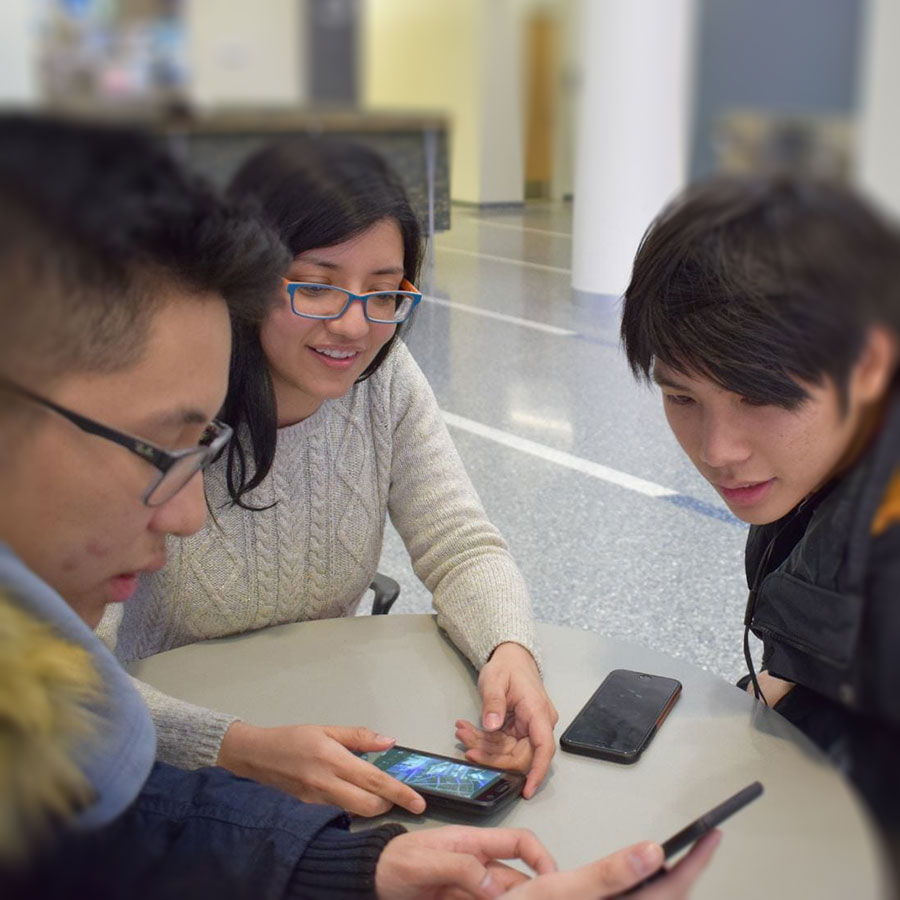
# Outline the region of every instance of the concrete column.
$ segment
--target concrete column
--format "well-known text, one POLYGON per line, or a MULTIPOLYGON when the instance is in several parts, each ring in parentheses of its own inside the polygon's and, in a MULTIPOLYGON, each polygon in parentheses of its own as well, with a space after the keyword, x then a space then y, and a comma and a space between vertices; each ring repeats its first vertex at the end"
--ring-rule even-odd
POLYGON ((1 0, 0 5, 0 107, 27 106, 36 103, 39 97, 37 66, 38 13, 32 0, 1 0))
POLYGON ((619 295, 626 288, 634 255, 644 231, 666 201, 685 185, 687 174, 695 16, 694 0, 582 0, 580 34, 581 91, 576 132, 573 234, 573 287, 584 292, 619 295))
POLYGON ((861 95, 858 133, 857 174, 859 183, 888 213, 900 218, 900 117, 897 112, 898 106, 897 92, 900 85, 900 56, 897 52, 897 45, 900 40, 900 4, 895 0, 869 0, 866 9, 865 35, 862 50, 861 95))

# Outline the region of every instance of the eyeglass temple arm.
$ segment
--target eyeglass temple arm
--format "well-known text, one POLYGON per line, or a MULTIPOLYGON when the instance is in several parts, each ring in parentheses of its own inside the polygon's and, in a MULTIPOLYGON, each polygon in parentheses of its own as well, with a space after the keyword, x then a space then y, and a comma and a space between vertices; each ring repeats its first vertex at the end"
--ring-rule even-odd
POLYGON ((166 452, 148 443, 128 435, 123 434, 104 425, 58 405, 54 402, 33 393, 16 385, 17 391, 43 406, 51 410, 74 424, 83 431, 109 440, 138 454, 164 473, 173 465, 174 461, 166 452))

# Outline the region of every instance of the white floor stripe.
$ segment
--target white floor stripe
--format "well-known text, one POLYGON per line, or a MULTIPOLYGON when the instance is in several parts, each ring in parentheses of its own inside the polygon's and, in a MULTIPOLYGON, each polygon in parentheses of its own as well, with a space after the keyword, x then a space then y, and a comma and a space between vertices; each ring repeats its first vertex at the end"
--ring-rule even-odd
POLYGON ((525 327, 559 336, 572 336, 578 332, 531 320, 521 318, 469 305, 458 303, 428 295, 423 295, 425 300, 442 306, 525 327))
POLYGON ((441 411, 447 424, 539 458, 650 497, 663 497, 676 495, 678 492, 617 470, 573 455, 448 412, 441 411))
POLYGON ((464 249, 455 247, 450 247, 443 244, 435 244, 437 251, 442 252, 450 252, 514 265, 522 267, 534 268, 540 270, 563 274, 570 274, 572 269, 553 266, 489 254, 464 249))
POLYGON ((523 226, 506 222, 499 222, 482 219, 472 216, 464 216, 468 220, 474 222, 480 225, 529 233, 539 234, 549 236, 570 239, 572 238, 571 233, 538 228, 530 226, 523 226))

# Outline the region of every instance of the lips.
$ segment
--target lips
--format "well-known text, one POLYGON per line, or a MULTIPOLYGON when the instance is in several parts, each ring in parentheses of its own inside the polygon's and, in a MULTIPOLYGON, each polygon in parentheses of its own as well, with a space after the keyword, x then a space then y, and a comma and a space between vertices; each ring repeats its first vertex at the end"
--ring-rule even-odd
POLYGON ((772 478, 765 481, 736 483, 729 486, 718 484, 714 485, 721 495, 729 505, 739 507, 749 506, 760 502, 768 492, 776 479, 772 478))
POLYGON ((118 575, 111 579, 110 584, 111 586, 109 600, 114 603, 122 603, 128 600, 136 592, 138 577, 137 573, 126 573, 118 575))
POLYGON ((122 603, 131 598, 137 589, 139 576, 143 573, 151 573, 159 570, 165 565, 166 557, 164 552, 155 557, 148 563, 133 571, 121 573, 111 578, 109 582, 108 602, 122 603))
POLYGON ((333 359, 344 359, 351 358, 359 354, 361 351, 347 348, 313 347, 316 352, 333 359))
POLYGON ((345 348, 317 347, 308 346, 308 349, 317 361, 327 368, 339 370, 345 370, 353 366, 360 356, 362 351, 345 348))

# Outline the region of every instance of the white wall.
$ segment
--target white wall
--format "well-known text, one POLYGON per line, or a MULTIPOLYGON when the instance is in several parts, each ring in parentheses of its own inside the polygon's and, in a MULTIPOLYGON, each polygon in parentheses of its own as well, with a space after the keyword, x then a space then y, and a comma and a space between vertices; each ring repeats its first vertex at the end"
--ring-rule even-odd
POLYGON ((204 109, 251 104, 278 107, 299 104, 305 99, 302 29, 304 25, 301 0, 185 0, 185 20, 187 29, 189 96, 191 102, 204 109))
POLYGON ((869 0, 862 56, 863 65, 858 137, 858 178, 860 185, 872 195, 890 213, 900 217, 900 97, 900 56, 897 49, 900 44, 900 4, 895 0, 869 0))
POLYGON ((7 106, 31 105, 37 101, 39 93, 36 65, 37 35, 37 16, 40 6, 32 0, 0 0, 0 105, 7 106))
POLYGON ((478 203, 519 202, 523 199, 520 51, 511 0, 366 0, 361 45, 362 103, 368 109, 443 112, 451 119, 451 196, 456 200, 478 203))

